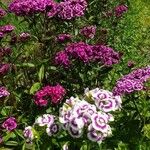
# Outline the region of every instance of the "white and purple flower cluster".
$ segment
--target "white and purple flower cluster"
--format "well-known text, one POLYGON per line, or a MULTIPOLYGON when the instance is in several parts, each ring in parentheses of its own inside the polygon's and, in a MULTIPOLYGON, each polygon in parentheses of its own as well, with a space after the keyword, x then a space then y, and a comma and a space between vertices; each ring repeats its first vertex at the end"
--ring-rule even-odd
POLYGON ((35 124, 36 124, 42 127, 42 126, 46 126, 46 133, 50 136, 57 134, 60 129, 58 123, 55 123, 55 118, 57 118, 53 115, 47 114, 45 114, 41 116, 36 119, 35 124))
POLYGON ((44 114, 44 115, 38 117, 35 121, 34 125, 32 127, 30 126, 26 127, 24 130, 23 134, 26 139, 27 142, 31 142, 37 137, 36 135, 37 133, 35 129, 35 125, 37 125, 41 127, 46 127, 46 132, 48 136, 50 136, 54 135, 58 133, 60 129, 60 127, 58 123, 56 123, 56 117, 53 115, 48 114, 44 114))
POLYGON ((150 77, 150 66, 147 67, 138 69, 133 71, 129 74, 124 76, 120 79, 117 82, 113 90, 114 95, 118 95, 129 94, 135 91, 139 91, 144 89, 144 84, 150 77))
POLYGON ((118 96, 113 96, 113 93, 112 93, 108 91, 97 88, 96 89, 89 91, 85 92, 85 98, 81 100, 78 98, 71 97, 71 98, 66 100, 66 102, 60 109, 60 113, 59 120, 62 125, 63 123, 63 128, 68 131, 71 136, 75 138, 79 138, 83 135, 85 131, 89 140, 96 142, 100 142, 107 137, 111 135, 111 127, 109 126, 109 122, 114 120, 113 116, 109 113, 112 111, 115 111, 121 108, 121 98, 118 96))
POLYGON ((31 143, 29 142, 33 142, 32 141, 35 137, 34 131, 33 127, 29 126, 25 127, 25 128, 23 132, 24 137, 26 138, 26 142, 31 143))

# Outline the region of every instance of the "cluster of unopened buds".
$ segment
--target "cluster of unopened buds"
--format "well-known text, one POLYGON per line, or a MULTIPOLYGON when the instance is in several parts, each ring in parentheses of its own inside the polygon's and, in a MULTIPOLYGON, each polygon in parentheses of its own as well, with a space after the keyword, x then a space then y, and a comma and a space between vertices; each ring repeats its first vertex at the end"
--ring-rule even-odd
POLYGON ((112 134, 111 129, 109 122, 114 120, 113 115, 112 117, 111 111, 115 111, 121 108, 121 98, 118 96, 113 96, 113 93, 112 93, 108 91, 97 88, 95 89, 90 91, 86 91, 85 94, 85 98, 81 100, 78 98, 71 97, 69 100, 68 98, 61 109, 60 107, 60 113, 59 120, 62 125, 63 123, 63 128, 68 131, 71 136, 75 138, 81 138, 83 134, 87 134, 88 139, 95 142, 100 142, 112 134))

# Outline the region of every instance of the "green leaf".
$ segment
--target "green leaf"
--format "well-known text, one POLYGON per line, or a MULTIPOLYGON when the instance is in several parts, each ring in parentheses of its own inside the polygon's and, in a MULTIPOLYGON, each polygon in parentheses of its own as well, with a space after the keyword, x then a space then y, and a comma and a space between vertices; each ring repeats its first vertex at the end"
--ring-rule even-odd
POLYGON ((30 94, 33 94, 41 88, 41 83, 39 82, 35 82, 37 83, 34 83, 30 89, 30 94))
POLYGON ((145 138, 146 136, 149 140, 150 138, 150 124, 146 124, 145 126, 144 124, 143 130, 145 138))
POLYGON ((16 64, 16 66, 21 67, 28 67, 32 68, 36 66, 32 63, 23 63, 21 64, 16 64))
POLYGON ((3 141, 5 142, 9 140, 11 138, 13 138, 17 136, 12 132, 7 132, 7 135, 3 137, 3 141))
POLYGON ((6 145, 11 146, 17 146, 19 144, 15 141, 8 141, 4 144, 6 145))
POLYGON ((40 83, 41 81, 42 83, 42 81, 44 77, 44 65, 42 65, 40 69, 38 75, 40 83))

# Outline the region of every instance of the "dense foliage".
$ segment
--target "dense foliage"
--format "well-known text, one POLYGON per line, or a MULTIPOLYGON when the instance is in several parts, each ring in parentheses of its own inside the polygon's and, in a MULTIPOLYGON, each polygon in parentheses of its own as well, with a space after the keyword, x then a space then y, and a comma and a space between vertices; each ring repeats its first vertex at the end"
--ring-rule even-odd
POLYGON ((148 150, 150 146, 150 77, 149 40, 149 27, 150 19, 148 15, 150 9, 147 1, 137 0, 130 1, 124 0, 121 1, 93 0, 17 0, 13 0, 7 4, 0 1, 0 112, 0 149, 7 149, 24 150, 28 149, 39 150, 91 150, 89 149, 100 150, 114 149, 117 150, 148 150))

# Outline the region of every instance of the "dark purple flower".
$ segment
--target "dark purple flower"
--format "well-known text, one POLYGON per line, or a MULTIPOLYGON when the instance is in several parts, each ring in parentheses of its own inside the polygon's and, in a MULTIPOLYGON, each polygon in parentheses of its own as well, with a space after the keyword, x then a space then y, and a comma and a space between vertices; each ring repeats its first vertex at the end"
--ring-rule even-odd
POLYGON ((86 11, 87 4, 86 0, 75 0, 77 1, 73 0, 66 0, 66 1, 59 3, 57 10, 58 10, 57 13, 58 13, 58 17, 62 19, 69 20, 73 18, 83 16, 84 14, 85 9, 86 11))
POLYGON ((38 13, 42 13, 47 12, 49 17, 51 17, 55 15, 56 13, 56 2, 52 0, 26 0, 27 1, 21 0, 15 0, 11 3, 10 3, 9 7, 9 11, 14 13, 18 16, 30 16, 38 13))
POLYGON ((25 32, 21 33, 19 36, 19 40, 20 42, 24 42, 30 39, 30 34, 25 32))
POLYGON ((4 76, 5 75, 9 72, 10 68, 10 64, 0 64, 0 76, 4 76))
POLYGON ((63 51, 56 53, 55 60, 55 62, 56 64, 64 67, 67 68, 70 66, 70 62, 69 57, 65 51, 63 51))
POLYGON ((121 17, 123 14, 124 13, 128 10, 128 7, 125 5, 120 5, 116 7, 115 8, 115 16, 117 17, 121 17))
POLYGON ((11 32, 15 29, 15 26, 11 25, 3 25, 5 26, 0 26, 0 32, 6 33, 10 33, 11 32))
POLYGON ((9 96, 10 94, 5 87, 0 87, 0 98, 3 97, 9 96))
POLYGON ((93 38, 95 36, 96 30, 96 26, 87 26, 85 27, 80 30, 80 34, 81 34, 87 38, 93 38))
POLYGON ((0 19, 1 19, 6 15, 6 11, 1 8, 0 9, 0 19))
POLYGON ((3 122, 2 127, 6 129, 7 131, 11 131, 15 129, 16 129, 17 125, 16 119, 13 117, 11 117, 9 118, 3 122))

